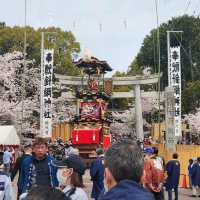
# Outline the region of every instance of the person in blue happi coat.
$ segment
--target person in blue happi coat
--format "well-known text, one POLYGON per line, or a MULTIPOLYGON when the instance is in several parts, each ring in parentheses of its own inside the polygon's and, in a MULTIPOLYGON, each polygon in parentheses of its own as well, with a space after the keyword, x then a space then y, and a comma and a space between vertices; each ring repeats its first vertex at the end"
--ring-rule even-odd
POLYGON ((93 182, 92 192, 91 197, 97 200, 100 194, 104 189, 104 182, 103 184, 104 176, 104 167, 103 163, 104 159, 104 152, 102 148, 98 148, 96 151, 98 158, 94 160, 91 164, 90 173, 91 179, 93 182))
POLYGON ((194 163, 193 159, 189 159, 188 170, 189 182, 189 186, 191 190, 192 188, 192 182, 191 177, 192 167, 194 163))
POLYGON ((173 154, 173 159, 169 161, 166 165, 166 169, 167 175, 166 184, 165 182, 166 189, 168 192, 168 199, 171 200, 172 200, 172 190, 174 190, 175 194, 175 200, 178 200, 178 189, 180 174, 180 162, 176 159, 178 159, 178 154, 176 153, 173 154))
POLYGON ((44 138, 39 137, 34 140, 33 147, 32 146, 33 151, 33 155, 30 156, 25 158, 22 162, 21 167, 18 188, 21 192, 21 194, 20 198, 24 197, 27 193, 32 187, 41 186, 57 187, 58 186, 58 182, 56 174, 57 174, 57 169, 56 167, 52 165, 53 158, 49 155, 48 154, 48 144, 46 139, 44 138))
POLYGON ((200 198, 200 157, 198 157, 196 162, 193 165, 191 169, 191 173, 192 187, 192 194, 193 192, 192 196, 195 197, 199 196, 200 198))

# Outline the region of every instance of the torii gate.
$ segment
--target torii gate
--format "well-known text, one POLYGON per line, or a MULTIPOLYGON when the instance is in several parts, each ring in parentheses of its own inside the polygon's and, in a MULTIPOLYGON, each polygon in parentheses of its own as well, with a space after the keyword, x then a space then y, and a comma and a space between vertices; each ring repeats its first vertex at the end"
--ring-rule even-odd
MULTIPOLYGON (((144 138, 143 127, 142 109, 141 98, 140 85, 153 84, 158 83, 159 79, 159 74, 153 74, 151 75, 140 75, 134 76, 120 77, 104 78, 105 82, 107 80, 112 80, 114 86, 124 86, 131 85, 135 88, 133 96, 135 96, 135 104, 136 122, 136 132, 137 138, 141 140, 141 142, 144 138)), ((55 74, 56 78, 58 78, 60 83, 63 85, 70 85, 81 86, 82 84, 87 85, 87 81, 86 79, 81 77, 67 76, 63 75, 55 74)), ((126 91, 126 93, 121 93, 125 99, 128 95, 126 91)), ((100 85, 104 84, 103 83, 102 78, 100 81, 100 85)))

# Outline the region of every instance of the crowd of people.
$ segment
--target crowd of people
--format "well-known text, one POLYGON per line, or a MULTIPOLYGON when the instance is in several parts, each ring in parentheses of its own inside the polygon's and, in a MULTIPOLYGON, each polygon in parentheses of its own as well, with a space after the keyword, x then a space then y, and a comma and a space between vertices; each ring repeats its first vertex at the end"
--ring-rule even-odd
MULTIPOLYGON (((98 200, 124 200, 122 199, 130 200, 134 199, 141 200, 164 200, 164 190, 166 190, 168 195, 168 199, 171 200, 173 195, 178 200, 178 189, 180 174, 180 163, 178 160, 178 154, 174 153, 172 159, 166 163, 159 153, 157 147, 151 147, 141 148, 140 144, 129 139, 121 139, 112 144, 106 152, 101 148, 96 149, 97 158, 92 161, 90 168, 90 175, 93 185, 91 194, 91 198, 98 200)), ((65 144, 60 141, 56 141, 56 143, 49 143, 43 138, 38 138, 31 144, 24 144, 23 149, 24 153, 16 159, 15 165, 11 168, 13 155, 12 149, 7 148, 0 155, 0 200, 14 200, 13 189, 14 179, 18 177, 17 186, 17 199, 24 200, 49 200, 53 199, 82 200, 88 200, 88 195, 85 190, 83 175, 84 175, 86 168, 83 160, 80 156, 78 150, 72 146, 70 142, 65 144), (18 171, 20 176, 16 176, 18 171)), ((200 157, 196 161, 190 160, 188 168, 191 181, 191 185, 194 197, 200 195, 199 191, 200 183, 200 157)))
POLYGON ((177 142, 177 144, 192 145, 200 145, 200 139, 198 135, 193 135, 191 136, 185 137, 181 137, 177 142))

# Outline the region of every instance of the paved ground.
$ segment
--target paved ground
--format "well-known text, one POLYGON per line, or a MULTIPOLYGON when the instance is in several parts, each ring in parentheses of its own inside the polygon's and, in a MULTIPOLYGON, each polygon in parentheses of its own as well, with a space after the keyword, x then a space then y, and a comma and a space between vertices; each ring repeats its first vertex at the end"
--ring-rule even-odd
MULTIPOLYGON (((179 191, 179 200, 189 200, 194 199, 199 200, 200 198, 199 197, 195 198, 190 196, 192 193, 190 189, 184 189, 180 188, 179 191)), ((165 199, 167 200, 167 192, 165 195, 165 199)))
MULTIPOLYGON (((92 182, 90 180, 89 171, 87 170, 85 175, 84 176, 85 190, 87 193, 89 197, 89 200, 93 200, 90 197, 92 186, 92 182)), ((191 193, 191 190, 187 189, 179 189, 179 200, 186 200, 197 199, 195 200, 199 199, 200 200, 200 198, 196 198, 190 197, 191 193)), ((16 185, 15 183, 14 190, 16 196, 16 194, 17 190, 16 185)), ((165 199, 167 200, 167 192, 165 195, 165 199)))

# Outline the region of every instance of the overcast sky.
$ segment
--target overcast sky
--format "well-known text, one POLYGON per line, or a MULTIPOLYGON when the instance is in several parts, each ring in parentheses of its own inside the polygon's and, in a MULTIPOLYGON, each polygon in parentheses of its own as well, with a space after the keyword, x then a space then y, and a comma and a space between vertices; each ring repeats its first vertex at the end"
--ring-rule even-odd
MULTIPOLYGON (((27 24, 34 27, 58 26, 65 30, 71 30, 81 45, 81 49, 89 48, 94 56, 107 61, 115 70, 126 71, 131 62, 137 54, 142 44, 144 37, 149 34, 150 30, 156 26, 155 0, 71 0, 27 0, 27 24)), ((158 0, 159 2, 158 10, 160 23, 165 22, 175 16, 179 16, 183 14, 190 14, 199 15, 200 11, 200 0, 158 0)), ((12 26, 17 25, 24 26, 24 4, 25 0, 0 0, 1 6, 0 17, 0 21, 4 21, 8 25, 12 26)))

